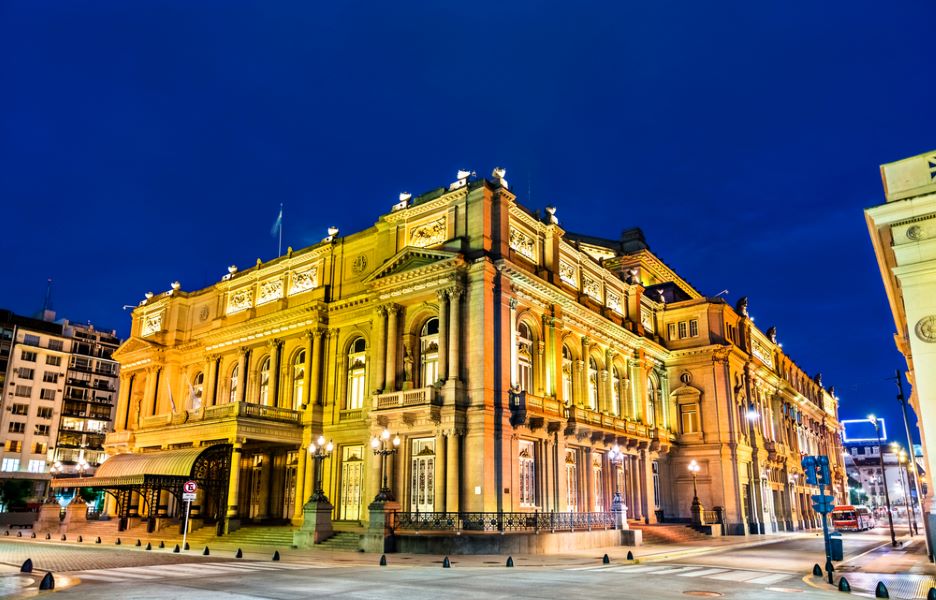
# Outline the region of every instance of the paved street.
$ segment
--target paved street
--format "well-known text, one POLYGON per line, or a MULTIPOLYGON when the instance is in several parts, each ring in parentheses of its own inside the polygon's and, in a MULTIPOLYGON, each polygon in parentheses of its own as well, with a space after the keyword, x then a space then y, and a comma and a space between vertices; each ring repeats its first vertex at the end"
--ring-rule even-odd
MULTIPOLYGON (((705 547, 663 549, 643 547, 638 564, 625 561, 626 548, 609 549, 611 565, 601 564, 602 549, 561 556, 515 556, 515 569, 504 568, 505 556, 451 556, 452 569, 442 569, 440 556, 391 554, 388 567, 377 566, 379 556, 360 553, 283 550, 281 561, 274 562, 268 550, 249 549, 239 561, 229 549, 214 549, 210 556, 202 556, 200 547, 175 555, 170 548, 148 552, 135 547, 0 539, 0 585, 0 598, 21 595, 25 585, 35 583, 15 573, 16 567, 29 556, 39 570, 54 570, 58 585, 57 596, 81 598, 119 597, 129 599, 188 598, 223 599, 320 597, 425 599, 432 598, 566 598, 588 596, 645 598, 675 598, 716 593, 725 598, 781 598, 793 593, 802 598, 829 598, 838 596, 819 581, 802 581, 815 562, 822 562, 822 538, 813 534, 802 534, 765 544, 764 539, 734 540, 734 546, 723 546, 725 537, 705 547)), ((846 560, 840 564, 841 571, 860 587, 864 577, 873 583, 880 576, 859 574, 857 569, 873 568, 880 572, 912 570, 913 554, 890 551, 886 529, 845 536, 846 560)), ((927 575, 893 577, 892 598, 925 596, 927 575)))

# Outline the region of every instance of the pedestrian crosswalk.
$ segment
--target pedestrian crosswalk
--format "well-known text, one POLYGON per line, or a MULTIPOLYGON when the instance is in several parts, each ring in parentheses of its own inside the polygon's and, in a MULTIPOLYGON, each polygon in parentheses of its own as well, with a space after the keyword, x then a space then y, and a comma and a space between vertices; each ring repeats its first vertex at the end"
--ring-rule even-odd
POLYGON ((231 575, 265 571, 278 571, 317 568, 323 568, 318 565, 264 562, 236 561, 206 563, 198 562, 154 565, 134 567, 123 567, 83 571, 73 574, 84 582, 103 582, 110 583, 172 578, 203 577, 208 577, 220 575, 231 575))
POLYGON ((634 575, 654 574, 691 578, 701 578, 726 581, 741 582, 762 585, 771 585, 792 577, 793 574, 741 569, 719 568, 699 565, 657 565, 594 566, 570 568, 566 570, 589 571, 596 571, 634 575))

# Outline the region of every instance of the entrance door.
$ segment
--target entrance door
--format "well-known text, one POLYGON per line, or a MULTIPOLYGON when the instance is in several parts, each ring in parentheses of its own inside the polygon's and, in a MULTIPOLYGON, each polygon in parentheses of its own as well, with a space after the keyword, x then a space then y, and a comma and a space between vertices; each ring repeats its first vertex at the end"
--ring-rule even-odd
POLYGON ((360 520, 363 466, 363 446, 346 446, 342 448, 341 481, 338 516, 339 520, 360 520))
POLYGON ((253 456, 252 465, 250 469, 249 500, 249 506, 248 519, 260 519, 263 515, 262 505, 263 499, 266 495, 263 489, 263 478, 264 458, 261 454, 253 456))
POLYGON ((295 451, 287 452, 286 459, 285 477, 283 483, 283 491, 282 517, 287 519, 292 518, 295 511, 297 472, 298 457, 295 451))
POLYGON ((566 501, 567 509, 571 512, 577 512, 578 502, 578 477, 576 461, 576 451, 572 449, 566 449, 565 465, 566 471, 567 494, 566 501))
POLYGON ((428 512, 434 512, 435 458, 435 438, 425 438, 412 440, 410 504, 411 511, 428 512))

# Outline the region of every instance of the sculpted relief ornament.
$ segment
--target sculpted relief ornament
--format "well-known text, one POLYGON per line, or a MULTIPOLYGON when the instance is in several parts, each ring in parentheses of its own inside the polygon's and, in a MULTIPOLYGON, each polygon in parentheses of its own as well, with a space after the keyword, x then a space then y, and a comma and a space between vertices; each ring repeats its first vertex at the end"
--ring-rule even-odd
POLYGON ((931 315, 921 319, 915 326, 915 331, 918 338, 923 341, 929 343, 936 343, 936 315, 931 315))
POLYGON ((584 293, 599 302, 601 302, 601 286, 599 281, 588 277, 583 277, 583 289, 584 293))
POLYGON ((606 306, 614 311, 618 313, 622 313, 621 305, 620 301, 620 297, 618 293, 609 289, 606 295, 606 306))
POLYGON ((257 306, 282 298, 283 296, 283 283, 281 279, 277 279, 264 282, 260 284, 259 292, 257 302, 257 306))
POLYGON ((227 314, 231 314, 245 310, 250 308, 252 304, 252 292, 251 288, 244 288, 230 293, 228 301, 227 314))
POLYGON ((142 324, 142 335, 144 337, 155 334, 162 330, 162 326, 163 312, 153 314, 144 316, 142 324))
POLYGON ((536 262, 535 253, 535 242, 532 237, 515 228, 510 228, 509 247, 518 253, 531 261, 536 262))
POLYGON ((572 286, 577 286, 576 273, 575 266, 564 261, 560 261, 559 266, 559 273, 561 281, 562 281, 572 286))
POLYGON ((772 355, 770 350, 764 346, 758 341, 754 340, 752 344, 752 354, 767 366, 772 368, 774 364, 772 355))
POLYGON ((294 272, 292 275, 292 279, 291 286, 288 293, 291 295, 312 289, 318 286, 318 267, 316 266, 303 272, 294 272))
POLYGON ((444 216, 434 221, 415 227, 410 233, 409 245, 423 248, 438 245, 444 242, 446 238, 446 218, 444 216))

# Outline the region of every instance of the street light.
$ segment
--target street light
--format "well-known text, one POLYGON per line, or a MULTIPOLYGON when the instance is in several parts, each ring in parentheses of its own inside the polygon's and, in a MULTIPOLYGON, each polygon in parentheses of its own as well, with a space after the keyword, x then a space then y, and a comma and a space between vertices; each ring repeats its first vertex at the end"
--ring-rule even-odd
POLYGON ((874 415, 869 415, 867 419, 871 422, 875 429, 878 442, 879 458, 887 509, 887 513, 890 530, 892 546, 896 548, 897 544, 893 521, 892 512, 887 483, 886 474, 883 456, 883 452, 880 427, 878 420, 874 415))
POLYGON ((627 518, 627 507, 624 503, 621 495, 617 467, 623 463, 624 454, 619 445, 615 444, 608 454, 609 460, 614 468, 613 473, 615 488, 614 496, 611 509, 613 514, 618 515, 619 521, 618 526, 622 529, 629 529, 627 518))
POLYGON ((906 452, 895 442, 891 446, 896 456, 898 464, 898 472, 900 476, 902 492, 905 496, 905 508, 907 512, 909 537, 913 537, 916 525, 909 485, 910 476, 908 468, 906 452))
POLYGON ((390 440, 391 434, 389 430, 385 428, 379 437, 374 436, 371 440, 371 445, 374 455, 381 455, 381 466, 383 486, 375 497, 374 502, 394 502, 395 498, 388 484, 387 470, 386 465, 386 457, 397 453, 400 443, 400 439, 399 435, 394 436, 391 445, 390 440))
POLYGON ((86 470, 90 468, 89 463, 83 458, 79 458, 76 469, 77 468, 79 479, 81 478, 86 470))
POLYGON ((334 447, 332 441, 327 441, 323 435, 319 435, 316 443, 311 443, 308 449, 310 456, 315 461, 314 470, 315 483, 313 493, 308 502, 312 502, 329 503, 328 499, 323 490, 322 484, 323 480, 323 473, 322 469, 324 460, 330 456, 334 447))
POLYGON ((697 491, 697 474, 700 470, 700 467, 695 459, 693 459, 688 466, 688 469, 692 475, 694 497, 693 500, 693 505, 699 504, 698 496, 697 491))

